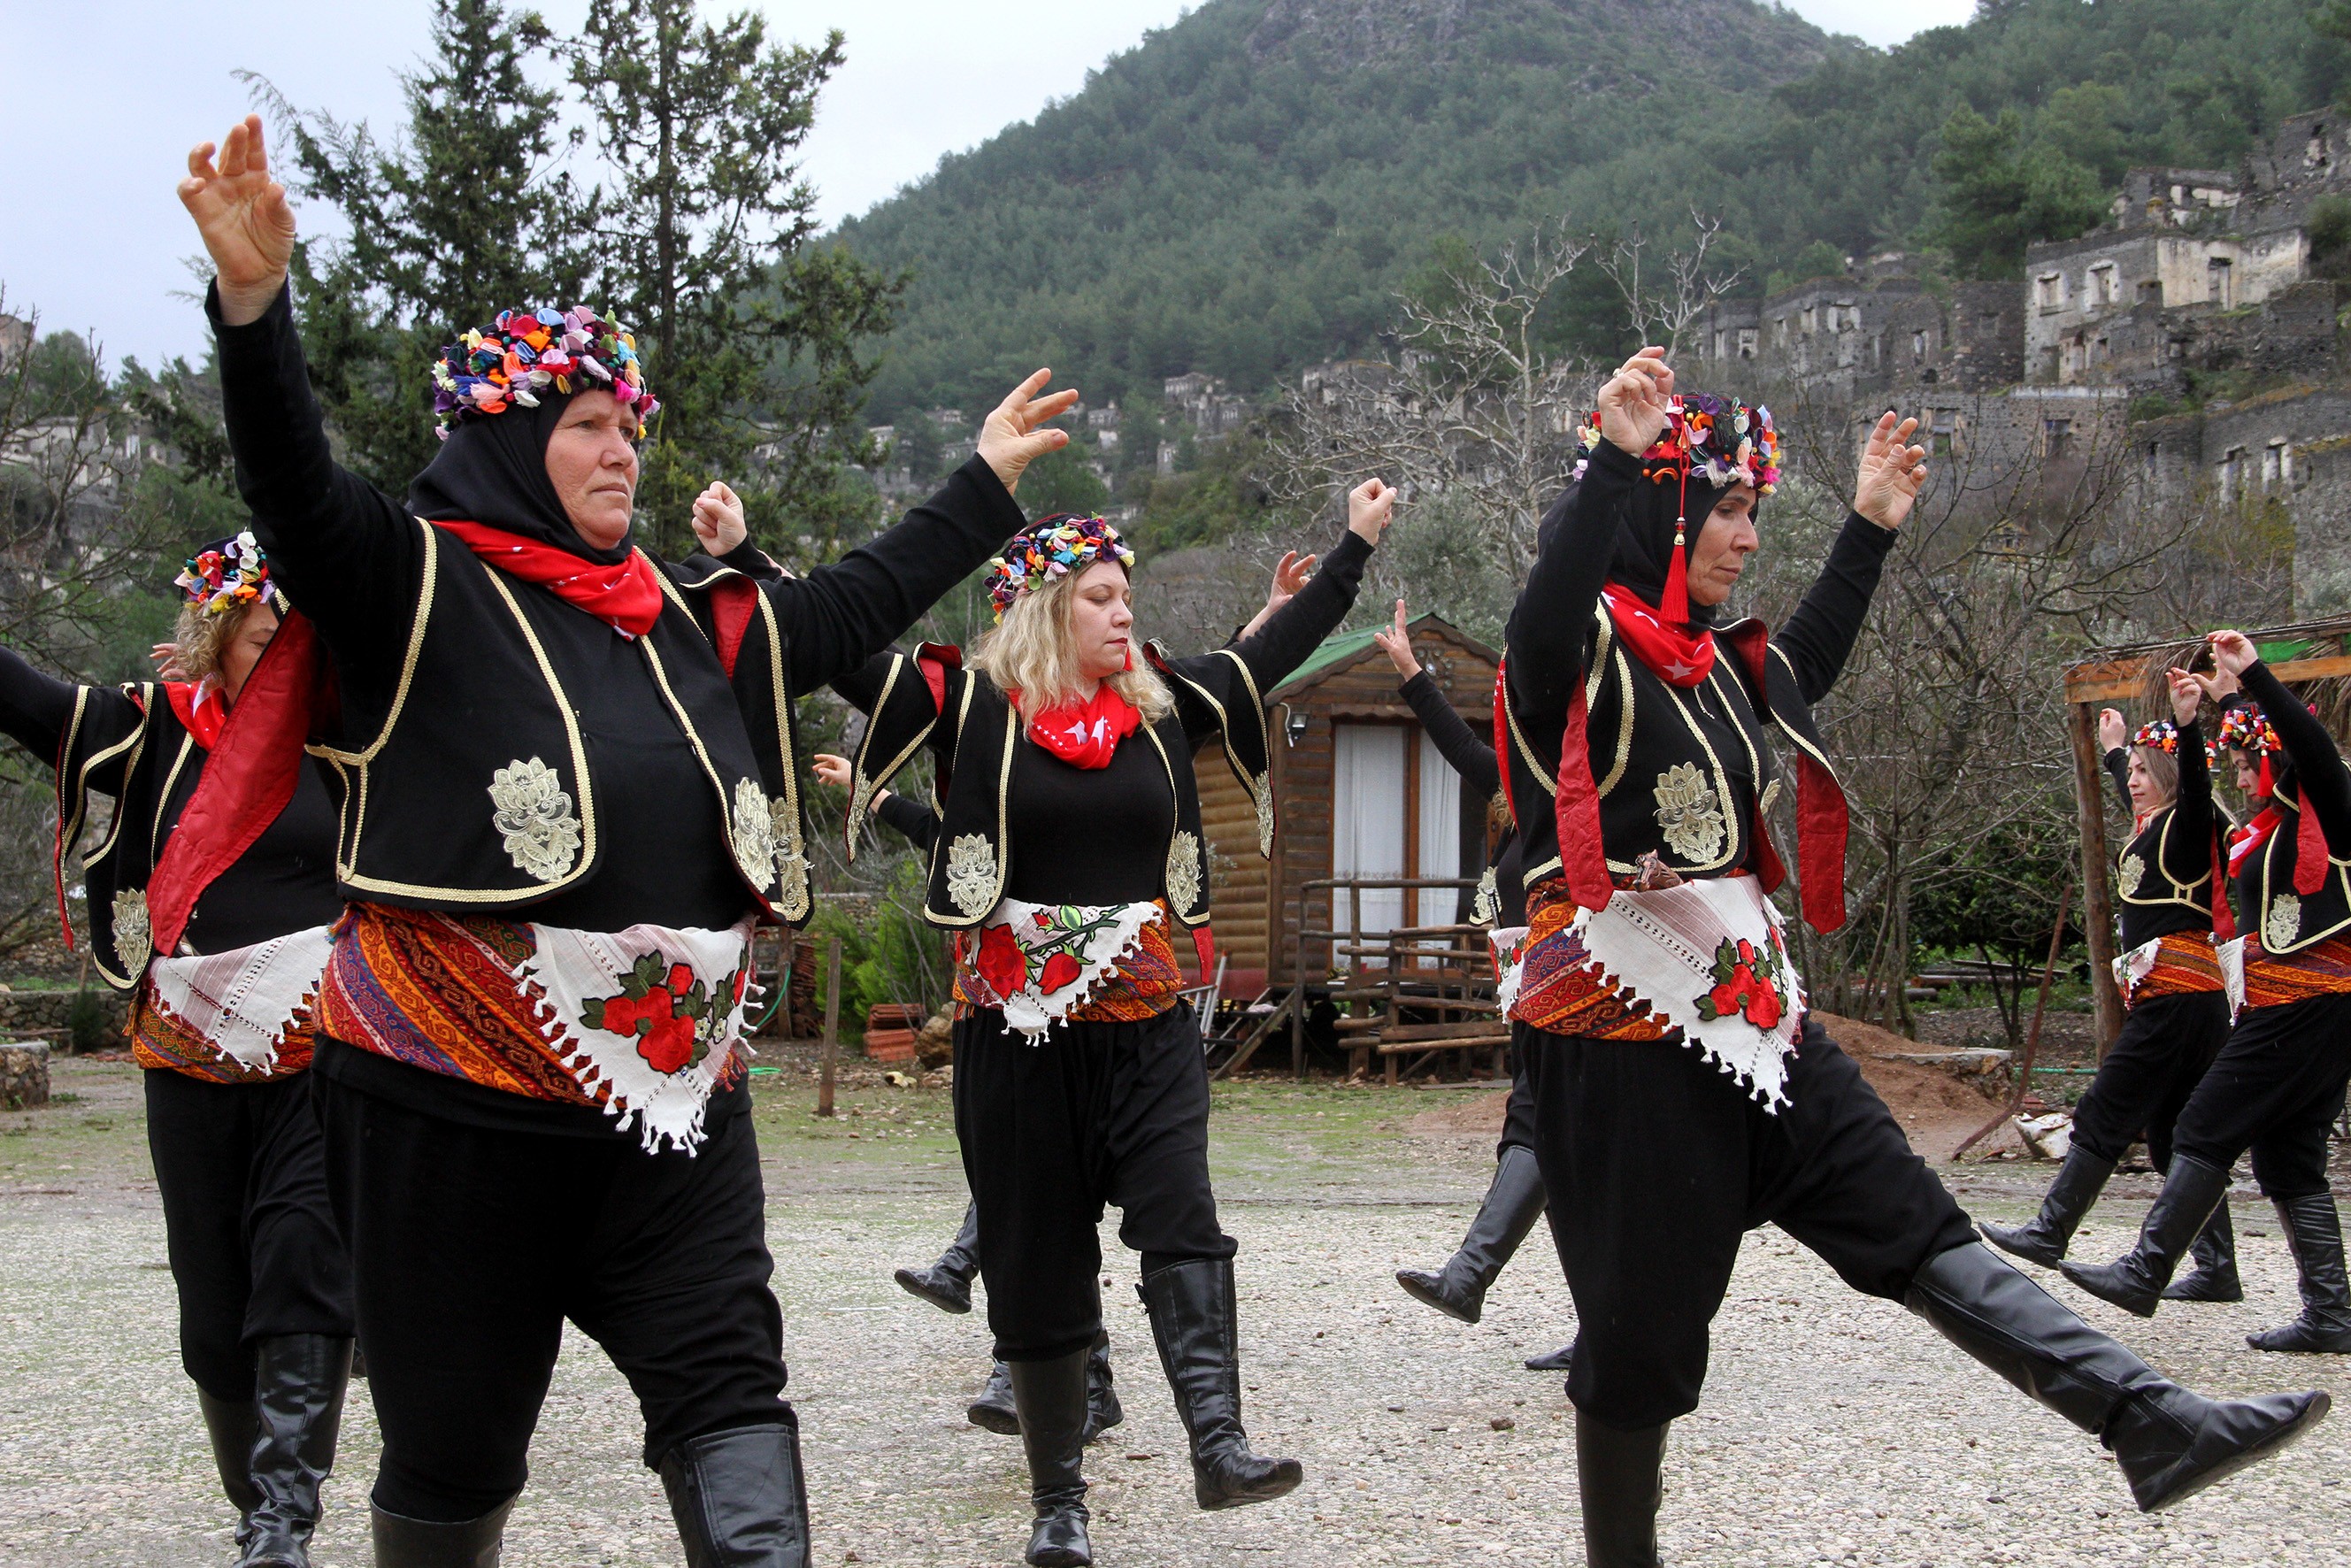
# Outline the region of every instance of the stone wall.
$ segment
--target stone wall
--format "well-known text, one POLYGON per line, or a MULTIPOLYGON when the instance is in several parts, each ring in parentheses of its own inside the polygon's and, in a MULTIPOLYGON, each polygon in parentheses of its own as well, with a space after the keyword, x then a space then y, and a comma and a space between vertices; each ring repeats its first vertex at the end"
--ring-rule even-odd
POLYGON ((47 1104, 50 1095, 48 1063, 50 1050, 47 1044, 36 1042, 0 1042, 0 1110, 15 1111, 47 1104))

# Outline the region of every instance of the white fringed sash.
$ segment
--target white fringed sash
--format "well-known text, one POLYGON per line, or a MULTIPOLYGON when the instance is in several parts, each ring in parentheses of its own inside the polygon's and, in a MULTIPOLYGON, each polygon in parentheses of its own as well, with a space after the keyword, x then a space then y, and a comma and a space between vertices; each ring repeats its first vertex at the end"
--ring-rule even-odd
POLYGON ((247 1071, 266 1073, 275 1068, 278 1046, 301 1009, 313 1000, 331 949, 331 926, 319 925, 227 952, 154 959, 147 971, 154 1001, 204 1039, 210 1046, 247 1071))
POLYGON ((1149 900, 1119 906, 1042 905, 1008 898, 1001 900, 981 926, 976 946, 964 956, 964 978, 974 1001, 1001 1008, 1008 1025, 1037 1044, 1052 1024, 1084 1005, 1102 982, 1117 973, 1120 961, 1137 946, 1143 930, 1162 915, 1161 905, 1149 900), (1019 952, 1020 983, 1000 988, 989 977, 1009 979, 1008 942, 1019 952), (1049 967, 1058 984, 1045 988, 1049 967))
POLYGON ((1507 1020, 1516 998, 1523 969, 1528 926, 1517 926, 1491 929, 1489 936, 1497 977, 1497 998, 1500 1016, 1507 1020))
POLYGON ((535 1005, 543 1036, 584 1091, 605 1090, 605 1110, 623 1131, 637 1122, 646 1151, 657 1153, 665 1143, 693 1154, 701 1141, 708 1098, 736 1049, 744 1049, 741 1020, 757 990, 749 977, 751 915, 726 931, 639 925, 612 935, 532 925, 534 953, 513 971, 525 998, 535 1005), (651 1013, 643 1025, 624 1035, 591 1020, 613 1018, 607 1006, 618 1002, 622 1015, 651 1013), (682 1045, 691 1046, 690 1058, 664 1071, 661 1062, 682 1045), (663 1025, 698 1007, 690 1032, 663 1025))

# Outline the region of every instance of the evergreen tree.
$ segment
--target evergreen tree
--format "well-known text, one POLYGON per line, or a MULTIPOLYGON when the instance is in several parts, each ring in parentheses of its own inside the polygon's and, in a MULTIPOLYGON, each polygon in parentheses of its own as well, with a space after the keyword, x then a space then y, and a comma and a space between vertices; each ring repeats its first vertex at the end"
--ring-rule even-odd
POLYGON ((347 232, 331 242, 305 241, 294 268, 313 382, 354 469, 397 496, 435 450, 430 371, 444 343, 507 308, 580 304, 598 207, 557 164, 575 138, 563 134, 558 89, 535 83, 529 67, 549 52, 553 37, 537 12, 507 9, 499 0, 434 0, 431 56, 420 69, 402 76, 408 120, 402 138, 381 144, 364 123, 346 127, 323 113, 299 113, 261 84, 290 131, 300 193, 332 205, 347 232))
POLYGON ((2032 241, 2072 238, 2096 225, 2107 206, 2094 173, 2061 150, 2043 143, 2025 146, 2022 117, 2012 108, 1989 121, 1964 102, 1943 123, 1940 147, 1930 166, 1941 187, 1928 229, 1930 238, 1949 250, 1962 276, 1984 280, 2020 277, 2026 246, 2032 241))
POLYGON ((845 57, 837 30, 819 47, 769 45, 759 16, 741 12, 715 23, 698 21, 695 0, 642 0, 637 5, 594 8, 569 53, 573 80, 590 101, 599 146, 611 171, 601 281, 616 314, 635 329, 649 379, 664 406, 645 459, 640 497, 664 543, 684 543, 692 498, 711 477, 725 476, 747 500, 758 535, 821 555, 872 521, 872 495, 850 465, 872 466, 881 455, 858 419, 875 365, 859 345, 888 331, 903 285, 834 247, 813 245, 815 194, 793 160, 813 121, 819 89, 845 57))

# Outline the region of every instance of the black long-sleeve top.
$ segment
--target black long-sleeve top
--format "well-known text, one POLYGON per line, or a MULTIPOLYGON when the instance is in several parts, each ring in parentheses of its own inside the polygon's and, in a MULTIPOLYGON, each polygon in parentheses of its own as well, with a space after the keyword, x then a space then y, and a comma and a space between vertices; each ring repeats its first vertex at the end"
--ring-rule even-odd
MULTIPOLYGON (((402 504, 335 464, 308 378, 287 292, 255 323, 234 327, 221 321, 216 293, 206 298, 217 338, 225 415, 236 461, 237 480, 279 587, 318 625, 344 692, 385 696, 398 682, 423 573, 424 541, 402 504)), ((549 925, 611 932, 640 923, 724 929, 753 906, 728 854, 720 809, 692 744, 671 715, 644 657, 618 636, 601 643, 602 664, 567 680, 597 773, 600 811, 614 822, 660 822, 662 831, 611 834, 595 873, 577 886, 528 907, 529 918, 549 925)), ((1018 506, 977 456, 955 474, 937 497, 876 538, 804 575, 760 581, 791 654, 786 674, 790 696, 801 695, 857 667, 901 632, 1023 523, 1018 506)))
MULTIPOLYGON (((2213 882, 2214 810, 2200 728, 2194 721, 2180 727, 2177 752, 2178 790, 2172 802, 2152 812, 2117 857, 2117 890, 2122 947, 2126 952, 2165 936, 2210 930, 2213 882)), ((2130 802, 2128 749, 2116 747, 2105 754, 2105 763, 2126 808, 2130 802)))
MULTIPOLYGON (((1520 733, 1543 770, 1540 776, 1515 747, 1509 759, 1525 864, 1536 881, 1558 873, 1559 846, 1550 792, 1556 780, 1570 696, 1588 673, 1597 644, 1597 610, 1616 548, 1619 512, 1639 476, 1638 461, 1604 440, 1595 451, 1583 477, 1554 506, 1539 530, 1539 556, 1516 602, 1507 632, 1507 683, 1520 733)), ((1629 862, 1635 846, 1619 841, 1626 825, 1647 818, 1651 783, 1667 767, 1714 759, 1732 799, 1716 802, 1729 846, 1720 863, 1695 864, 1668 853, 1667 863, 1684 875, 1719 875, 1748 868, 1753 850, 1747 830, 1771 763, 1765 748, 1752 745, 1763 703, 1737 660, 1721 650, 1707 680, 1677 695, 1696 731, 1674 753, 1635 757, 1623 780, 1629 796, 1613 802, 1603 781, 1604 837, 1611 863, 1629 862)), ((1896 533, 1849 513, 1813 585, 1771 640, 1771 655, 1783 662, 1805 704, 1816 703, 1834 685, 1859 634, 1896 533)), ((1614 744, 1613 686, 1603 685, 1589 730, 1597 775, 1608 766, 1597 748, 1614 744)), ((1666 688, 1631 660, 1639 678, 1661 694, 1666 688)))
POLYGON ((2344 879, 2339 866, 2331 868, 2318 893, 2304 900, 2294 894, 2294 875, 2300 855, 2300 812, 2306 808, 2316 817, 2330 857, 2338 862, 2351 858, 2351 776, 2327 729, 2262 662, 2256 662, 2241 674, 2241 686, 2260 706, 2283 741, 2289 764, 2271 800, 2280 818, 2263 848, 2241 859, 2232 884, 2241 925, 2270 951, 2282 952, 2339 930, 2351 913, 2343 894, 2344 879), (2294 896, 2294 919, 2277 918, 2286 897, 2294 896))
MULTIPOLYGON (((314 766, 301 768, 294 797, 245 853, 204 889, 185 925, 182 940, 194 953, 226 952, 331 922, 342 910, 334 884, 335 815, 331 800, 314 766)), ((115 685, 82 687, 37 670, 12 651, 0 648, 0 730, 55 768, 78 700, 85 700, 84 724, 130 735, 147 717, 130 695, 115 685)), ((199 745, 175 774, 152 851, 159 859, 202 777, 207 752, 199 745)), ((157 748, 141 752, 141 766, 170 766, 172 759, 157 748)), ((93 783, 121 785, 119 772, 93 783)))
MULTIPOLYGON (((1481 796, 1490 798, 1500 787, 1500 769, 1494 748, 1466 722, 1424 669, 1404 682, 1401 690, 1425 733, 1465 783, 1481 796)), ((1525 924, 1520 837, 1514 823, 1497 848, 1492 867, 1499 925, 1508 927, 1525 924)))
POLYGON ((887 792, 874 808, 875 816, 926 853, 934 847, 940 820, 928 807, 899 791, 887 792))

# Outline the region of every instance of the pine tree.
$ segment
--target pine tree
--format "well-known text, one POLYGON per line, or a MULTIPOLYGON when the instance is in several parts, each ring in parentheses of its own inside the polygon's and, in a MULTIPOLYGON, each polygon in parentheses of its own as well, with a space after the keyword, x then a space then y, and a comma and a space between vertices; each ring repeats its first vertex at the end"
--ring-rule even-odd
POLYGON ((1929 240, 1947 248, 1963 277, 1992 280, 2020 277, 2027 244, 2037 240, 2072 238, 2096 225, 2107 205, 2094 172, 2059 149, 2043 142, 2026 146, 2022 119, 2014 109, 2005 109, 1991 121, 1963 102, 1945 120, 1931 168, 1940 188, 1928 226, 1929 240))
POLYGON ((580 304, 597 207, 559 163, 577 137, 563 133, 558 89, 534 83, 530 65, 549 56, 554 38, 536 11, 510 11, 498 0, 434 0, 431 54, 423 68, 402 78, 408 118, 403 136, 381 144, 364 123, 346 127, 324 113, 300 113, 262 82, 261 90, 290 131, 299 193, 330 204, 344 221, 342 237, 304 242, 294 269, 307 350, 320 398, 356 471, 397 495, 434 452, 430 369, 444 345, 507 308, 580 304))
POLYGON ((599 147, 610 168, 601 284, 617 317, 632 327, 663 410, 645 456, 639 502, 667 547, 684 543, 691 499, 713 477, 725 477, 747 500, 758 536, 821 558, 872 520, 872 493, 850 469, 874 465, 881 455, 857 417, 876 365, 861 345, 888 332, 904 286, 834 247, 816 245, 815 193, 793 160, 813 121, 819 90, 845 57, 837 30, 819 47, 771 45, 756 13, 701 22, 694 0, 642 0, 634 5, 594 8, 570 50, 573 81, 590 101, 599 147))

